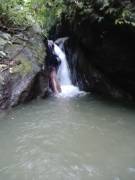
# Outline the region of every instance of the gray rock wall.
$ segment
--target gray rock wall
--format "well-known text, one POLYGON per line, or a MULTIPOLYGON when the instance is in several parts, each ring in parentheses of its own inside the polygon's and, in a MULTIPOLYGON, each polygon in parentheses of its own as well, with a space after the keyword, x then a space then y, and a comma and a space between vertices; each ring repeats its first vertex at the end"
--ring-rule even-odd
POLYGON ((43 97, 47 94, 48 88, 48 79, 45 64, 46 51, 42 36, 36 32, 31 28, 27 32, 23 32, 17 33, 13 35, 7 33, 1 32, 0 33, 0 108, 5 108, 29 101, 34 98, 38 96, 42 96, 43 97))

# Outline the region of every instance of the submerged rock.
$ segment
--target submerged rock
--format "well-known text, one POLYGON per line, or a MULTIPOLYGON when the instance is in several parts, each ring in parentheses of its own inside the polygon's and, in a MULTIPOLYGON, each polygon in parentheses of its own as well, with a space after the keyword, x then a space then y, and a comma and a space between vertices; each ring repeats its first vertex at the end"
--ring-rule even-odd
POLYGON ((10 36, 12 35, 2 32, 0 32, 0 84, 0 108, 5 108, 29 101, 34 98, 38 96, 42 96, 43 97, 47 94, 48 88, 48 81, 46 69, 45 64, 46 50, 41 35, 37 33, 31 29, 30 28, 27 32, 23 32, 10 36))

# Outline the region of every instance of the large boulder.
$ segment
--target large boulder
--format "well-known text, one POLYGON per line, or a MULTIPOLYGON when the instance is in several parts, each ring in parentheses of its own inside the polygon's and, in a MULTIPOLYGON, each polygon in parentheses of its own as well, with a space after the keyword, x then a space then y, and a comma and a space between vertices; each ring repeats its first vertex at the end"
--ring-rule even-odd
POLYGON ((18 104, 26 102, 38 96, 42 96, 43 97, 47 94, 48 88, 48 81, 46 69, 45 65, 46 49, 44 44, 43 39, 39 33, 33 30, 33 28, 30 28, 29 30, 12 35, 8 33, 0 32, 0 108, 5 108, 15 106, 18 104))

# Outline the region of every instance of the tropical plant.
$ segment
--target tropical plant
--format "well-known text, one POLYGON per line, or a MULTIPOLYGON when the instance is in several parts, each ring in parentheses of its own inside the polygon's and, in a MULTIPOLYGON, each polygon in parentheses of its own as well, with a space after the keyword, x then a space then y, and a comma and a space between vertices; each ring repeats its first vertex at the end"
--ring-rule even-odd
POLYGON ((1 27, 4 26, 10 27, 27 26, 31 25, 33 23, 38 23, 41 27, 43 29, 47 32, 54 24, 60 17, 62 12, 63 12, 65 6, 64 5, 63 0, 0 0, 0 25, 1 27))

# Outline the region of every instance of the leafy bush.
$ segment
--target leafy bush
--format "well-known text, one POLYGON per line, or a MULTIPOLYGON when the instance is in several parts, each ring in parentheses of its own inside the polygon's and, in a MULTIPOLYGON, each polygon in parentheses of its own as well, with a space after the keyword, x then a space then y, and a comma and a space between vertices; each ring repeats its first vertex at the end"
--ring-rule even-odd
POLYGON ((107 17, 116 24, 130 24, 131 26, 135 26, 135 7, 133 1, 129 0, 73 0, 0 0, 0 27, 1 27, 5 26, 10 28, 13 27, 26 27, 32 24, 36 23, 40 24, 41 28, 45 30, 46 34, 54 24, 59 20, 60 20, 61 16, 64 12, 67 19, 70 21, 77 18, 79 22, 80 21, 84 20, 86 18, 92 18, 90 19, 95 20, 98 22, 102 22, 107 17))
POLYGON ((39 1, 35 0, 29 0, 29 9, 32 15, 40 25, 43 28, 41 29, 46 29, 46 32, 50 31, 49 30, 56 22, 61 16, 61 15, 65 8, 64 4, 64 0, 37 0, 39 1))
POLYGON ((66 6, 68 7, 67 10, 67 17, 72 18, 76 18, 72 16, 81 16, 79 17, 83 19, 86 18, 90 18, 99 22, 103 21, 107 16, 111 22, 112 21, 116 24, 130 24, 131 26, 135 26, 135 3, 131 0, 90 0, 65 0, 66 6))
POLYGON ((25 2, 22 0, 0 0, 0 26, 3 27, 1 26, 6 26, 12 28, 10 27, 26 26, 30 25, 30 22, 27 17, 28 13, 28 10, 26 6, 25 7, 25 2))
POLYGON ((12 27, 16 27, 21 26, 26 27, 32 24, 38 23, 41 27, 47 33, 51 26, 53 26, 56 21, 60 18, 61 14, 63 11, 65 6, 64 5, 63 0, 0 0, 0 26, 12 27))

